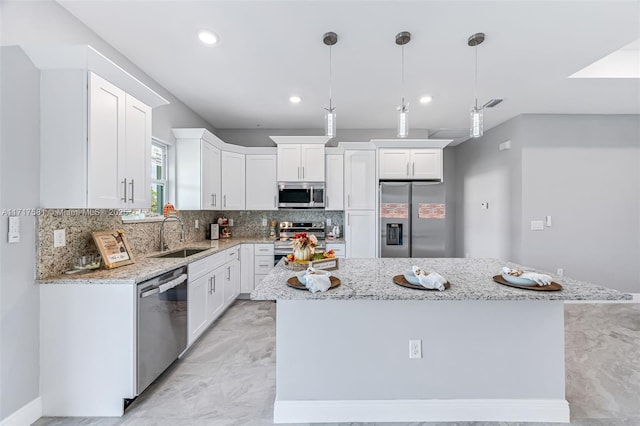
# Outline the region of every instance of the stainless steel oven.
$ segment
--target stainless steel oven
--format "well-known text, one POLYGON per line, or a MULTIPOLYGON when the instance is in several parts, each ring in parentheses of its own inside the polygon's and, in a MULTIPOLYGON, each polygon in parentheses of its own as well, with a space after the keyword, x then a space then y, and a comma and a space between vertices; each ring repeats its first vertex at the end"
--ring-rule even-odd
POLYGON ((137 384, 136 389, 138 395, 152 383, 165 369, 171 365, 186 348, 188 335, 187 320, 187 266, 171 271, 137 285, 137 384))
POLYGON ((278 199, 278 207, 283 209, 292 208, 303 208, 308 209, 325 207, 325 200, 324 183, 320 182, 315 182, 311 183, 303 182, 292 183, 286 182, 278 182, 278 188, 279 192, 278 199))

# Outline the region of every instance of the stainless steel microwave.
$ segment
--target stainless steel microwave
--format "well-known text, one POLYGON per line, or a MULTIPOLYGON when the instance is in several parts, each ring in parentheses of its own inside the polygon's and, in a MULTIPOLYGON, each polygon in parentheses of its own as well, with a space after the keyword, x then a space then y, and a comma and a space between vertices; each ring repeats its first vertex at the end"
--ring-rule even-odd
POLYGON ((278 207, 283 209, 290 208, 305 208, 309 209, 316 208, 325 208, 325 196, 324 183, 320 182, 298 182, 294 183, 288 182, 278 182, 279 193, 278 198, 278 207))

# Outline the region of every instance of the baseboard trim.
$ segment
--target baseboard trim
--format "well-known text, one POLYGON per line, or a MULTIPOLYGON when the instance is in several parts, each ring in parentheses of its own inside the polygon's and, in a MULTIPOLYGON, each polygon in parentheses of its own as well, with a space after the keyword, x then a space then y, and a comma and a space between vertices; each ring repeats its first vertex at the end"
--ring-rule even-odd
POLYGON ((40 397, 37 398, 28 403, 4 419, 0 420, 0 426, 21 426, 30 425, 37 421, 42 415, 42 402, 40 397))
POLYGON ((339 401, 323 400, 302 401, 298 400, 280 400, 276 399, 274 406, 274 423, 320 423, 343 422, 448 422, 481 421, 520 422, 549 422, 568 423, 570 418, 568 401, 561 399, 467 399, 445 400, 343 400, 339 401))
POLYGON ((566 300, 565 303, 570 304, 603 303, 640 303, 640 293, 626 293, 632 296, 632 300, 566 300))

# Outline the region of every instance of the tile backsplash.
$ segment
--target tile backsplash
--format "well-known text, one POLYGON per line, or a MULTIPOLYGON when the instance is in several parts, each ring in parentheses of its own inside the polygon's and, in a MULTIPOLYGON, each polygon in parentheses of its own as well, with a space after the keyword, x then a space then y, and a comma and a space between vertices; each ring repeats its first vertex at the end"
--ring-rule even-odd
MULTIPOLYGON (((108 230, 123 229, 135 257, 159 250, 161 221, 152 222, 122 223, 118 210, 108 209, 101 210, 91 209, 44 209, 38 219, 37 278, 42 279, 60 275, 73 268, 77 258, 86 255, 98 254, 91 232, 108 230), (53 230, 64 229, 66 236, 66 246, 53 248, 53 230)), ((278 210, 274 211, 179 211, 178 215, 184 222, 186 242, 202 241, 208 238, 209 224, 216 221, 221 216, 233 219, 232 236, 243 237, 268 237, 269 227, 262 226, 262 220, 324 222, 330 217, 332 224, 343 225, 344 215, 342 211, 294 210, 278 210), (199 228, 195 229, 195 220, 199 220, 199 228)), ((180 240, 180 224, 176 221, 167 221, 164 226, 164 236, 170 248, 180 240)))

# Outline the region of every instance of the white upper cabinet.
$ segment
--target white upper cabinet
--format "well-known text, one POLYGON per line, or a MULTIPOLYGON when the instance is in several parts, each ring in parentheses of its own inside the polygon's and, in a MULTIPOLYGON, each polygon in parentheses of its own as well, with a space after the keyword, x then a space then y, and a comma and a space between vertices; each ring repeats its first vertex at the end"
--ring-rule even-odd
POLYGON ((41 75, 41 203, 44 208, 150 208, 150 190, 151 108, 108 81, 93 73, 82 70, 59 70, 55 71, 43 71, 41 75))
POLYGON ((246 177, 245 208, 248 210, 277 210, 277 199, 278 195, 277 178, 277 155, 262 155, 246 154, 246 177))
POLYGON ((442 149, 379 149, 379 178, 387 180, 404 180, 408 179, 425 180, 442 180, 443 172, 443 163, 442 149))
POLYGON ((344 156, 341 154, 331 154, 326 156, 326 166, 325 201, 325 210, 344 210, 344 156))
POLYGON ((330 138, 323 136, 269 136, 277 145, 277 181, 282 182, 325 182, 325 144, 330 138))
POLYGON ((176 145, 176 209, 181 210, 220 210, 222 205, 221 182, 221 173, 220 169, 221 159, 221 151, 206 140, 198 138, 189 138, 187 139, 178 139, 176 145))
POLYGON ((277 151, 277 180, 283 182, 292 182, 301 181, 301 145, 297 144, 288 144, 286 145, 279 145, 277 151))
POLYGON ((324 171, 325 164, 324 163, 325 156, 324 149, 324 144, 286 144, 284 145, 278 145, 278 155, 277 159, 278 167, 278 181, 285 182, 324 182, 325 178, 324 171))
POLYGON ((344 160, 345 164, 344 171, 345 210, 357 210, 376 209, 376 203, 375 198, 377 185, 375 175, 376 164, 375 160, 376 156, 376 152, 372 150, 345 150, 344 160))
POLYGON ((168 104, 166 100, 89 46, 48 46, 40 48, 24 48, 34 64, 41 70, 41 143, 40 158, 41 206, 49 208, 150 208, 150 171, 152 107, 168 104))
POLYGON ((324 144, 307 144, 301 146, 301 166, 302 176, 301 181, 316 182, 325 182, 325 148, 324 144))
POLYGON ((222 163, 221 167, 222 173, 222 209, 227 210, 245 210, 245 155, 237 153, 222 151, 222 163))

